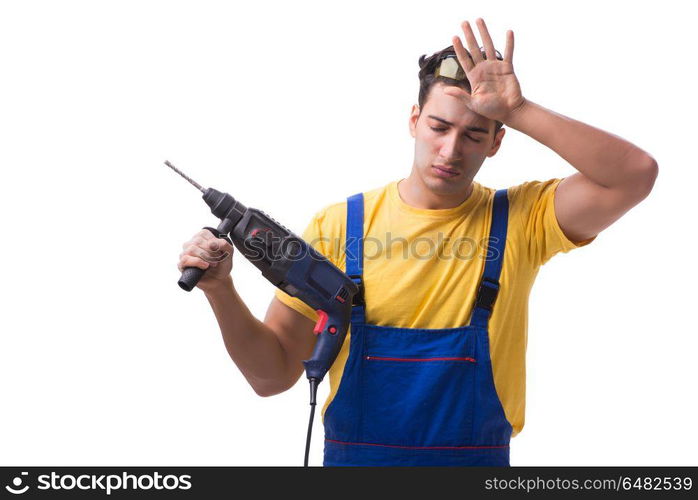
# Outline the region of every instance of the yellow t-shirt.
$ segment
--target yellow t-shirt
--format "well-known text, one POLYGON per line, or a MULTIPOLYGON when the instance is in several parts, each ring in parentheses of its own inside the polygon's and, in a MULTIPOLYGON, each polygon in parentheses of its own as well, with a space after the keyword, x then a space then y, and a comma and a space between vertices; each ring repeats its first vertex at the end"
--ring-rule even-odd
MULTIPOLYGON (((437 329, 468 325, 474 303, 478 284, 483 272, 495 190, 473 182, 472 194, 459 206, 447 209, 420 209, 407 205, 400 197, 397 185, 399 181, 393 181, 386 186, 364 193, 364 274, 366 323, 384 326, 437 329)), ((561 179, 551 179, 543 182, 533 181, 509 188, 509 218, 504 260, 500 280, 500 289, 489 323, 490 352, 496 389, 515 437, 523 427, 525 411, 525 354, 527 341, 528 305, 529 293, 540 266, 556 254, 587 245, 596 237, 575 244, 565 236, 558 224, 554 210, 554 192, 561 179)), ((316 214, 301 236, 338 267, 345 271, 345 249, 347 204, 346 200, 326 207, 316 214)), ((322 411, 322 416, 336 394, 349 352, 351 330, 329 372, 330 393, 322 411)), ((315 310, 277 288, 276 296, 280 301, 314 321, 319 317, 315 310)))

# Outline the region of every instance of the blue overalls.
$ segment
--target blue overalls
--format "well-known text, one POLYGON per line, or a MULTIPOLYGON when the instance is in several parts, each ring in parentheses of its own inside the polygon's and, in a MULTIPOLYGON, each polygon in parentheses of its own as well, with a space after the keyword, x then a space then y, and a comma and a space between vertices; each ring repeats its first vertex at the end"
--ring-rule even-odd
POLYGON ((493 213, 483 274, 469 326, 440 329, 415 329, 365 324, 365 304, 363 300, 363 195, 359 193, 347 199, 346 273, 361 287, 352 307, 350 349, 338 390, 324 415, 325 437, 324 466, 509 466, 509 444, 512 430, 495 389, 489 349, 488 322, 497 295, 507 233, 508 209, 507 190, 498 190, 494 198, 493 213))

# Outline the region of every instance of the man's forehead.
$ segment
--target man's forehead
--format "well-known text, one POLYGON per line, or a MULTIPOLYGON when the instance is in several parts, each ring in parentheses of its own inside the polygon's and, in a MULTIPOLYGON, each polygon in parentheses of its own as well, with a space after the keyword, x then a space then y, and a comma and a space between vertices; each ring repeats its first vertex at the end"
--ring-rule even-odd
POLYGON ((433 119, 440 119, 454 126, 461 127, 471 127, 480 128, 489 131, 491 126, 491 120, 470 110, 468 107, 456 98, 443 93, 442 91, 445 86, 441 85, 435 85, 422 110, 422 114, 433 119))

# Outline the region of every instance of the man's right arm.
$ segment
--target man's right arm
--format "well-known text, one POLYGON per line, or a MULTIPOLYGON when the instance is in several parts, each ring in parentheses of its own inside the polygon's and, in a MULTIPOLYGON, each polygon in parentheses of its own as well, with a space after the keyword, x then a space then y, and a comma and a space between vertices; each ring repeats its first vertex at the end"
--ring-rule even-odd
POLYGON ((314 322, 281 302, 275 296, 270 305, 264 321, 259 321, 249 310, 235 289, 232 279, 229 275, 226 279, 218 280, 217 285, 207 287, 204 292, 214 312, 222 334, 225 346, 230 356, 257 394, 261 396, 272 396, 293 387, 303 372, 302 360, 310 358, 315 344, 314 322))
POLYGON ((314 322, 281 302, 275 297, 270 305, 264 323, 253 316, 236 291, 231 276, 234 247, 223 239, 215 238, 207 229, 200 231, 184 244, 178 265, 179 270, 192 266, 207 270, 196 285, 205 294, 216 316, 228 353, 258 395, 269 396, 285 391, 294 385, 303 371, 302 360, 310 358, 315 344, 314 322))

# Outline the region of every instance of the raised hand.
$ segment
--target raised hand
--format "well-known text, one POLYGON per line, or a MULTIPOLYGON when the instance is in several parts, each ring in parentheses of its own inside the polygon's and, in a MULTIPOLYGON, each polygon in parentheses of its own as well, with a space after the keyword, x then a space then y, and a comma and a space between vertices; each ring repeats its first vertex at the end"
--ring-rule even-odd
POLYGON ((506 47, 503 59, 498 61, 493 43, 483 19, 479 17, 476 21, 482 39, 486 58, 484 58, 468 21, 464 21, 461 25, 468 48, 467 51, 458 36, 454 36, 452 40, 456 55, 462 67, 471 86, 471 94, 458 87, 450 86, 444 89, 444 93, 458 98, 464 101, 465 105, 474 112, 491 119, 505 123, 512 113, 525 104, 526 100, 522 95, 518 80, 514 73, 513 67, 514 31, 508 30, 506 36, 506 47))

